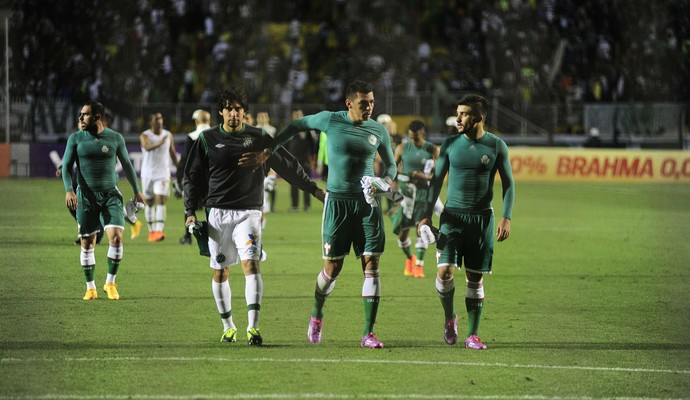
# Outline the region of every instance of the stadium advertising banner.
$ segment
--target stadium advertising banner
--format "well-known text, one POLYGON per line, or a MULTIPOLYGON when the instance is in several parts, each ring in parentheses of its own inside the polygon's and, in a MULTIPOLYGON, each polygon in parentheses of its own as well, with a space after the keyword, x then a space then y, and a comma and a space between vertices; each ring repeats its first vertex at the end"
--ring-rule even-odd
MULTIPOLYGON (((535 148, 512 146, 509 150, 515 181, 572 181, 595 182, 690 183, 690 151, 601 149, 563 148, 549 148, 543 147, 535 148)), ((28 153, 28 160, 17 160, 14 167, 10 166, 11 175, 21 176, 42 177, 54 176, 55 167, 61 164, 65 145, 57 144, 31 144, 28 153)), ((134 168, 139 172, 141 161, 141 150, 139 144, 127 144, 134 168)), ((4 160, 17 158, 14 153, 7 157, 0 157, 4 160)), ((175 146, 179 154, 182 150, 182 146, 175 146)), ((119 165, 117 171, 124 176, 119 165)))
POLYGON ((578 181, 595 182, 690 183, 690 152, 682 151, 647 150, 597 149, 551 148, 538 148, 511 147, 509 151, 515 181, 578 181))

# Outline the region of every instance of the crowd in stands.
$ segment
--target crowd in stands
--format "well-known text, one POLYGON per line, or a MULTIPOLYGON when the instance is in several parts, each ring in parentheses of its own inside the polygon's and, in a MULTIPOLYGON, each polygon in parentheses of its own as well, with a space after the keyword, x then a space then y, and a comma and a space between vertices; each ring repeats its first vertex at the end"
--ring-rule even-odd
POLYGON ((64 1, 16 0, 10 24, 11 62, 11 96, 25 98, 59 98, 79 102, 94 97, 116 110, 132 103, 214 102, 218 91, 236 81, 246 86, 252 103, 300 103, 341 104, 345 84, 356 77, 371 81, 378 90, 414 95, 420 91, 453 92, 470 90, 499 96, 516 108, 534 102, 597 101, 627 101, 690 102, 690 0, 669 0, 661 2, 634 0, 381 0, 357 1, 331 0, 235 1, 209 0, 64 1))

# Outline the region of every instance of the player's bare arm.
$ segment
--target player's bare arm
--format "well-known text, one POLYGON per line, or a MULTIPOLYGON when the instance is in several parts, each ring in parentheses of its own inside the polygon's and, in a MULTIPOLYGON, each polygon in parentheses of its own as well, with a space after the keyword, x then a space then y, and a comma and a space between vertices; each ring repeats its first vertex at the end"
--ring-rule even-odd
POLYGON ((147 151, 153 150, 154 149, 164 144, 165 142, 166 141, 162 141, 158 143, 151 143, 151 142, 147 136, 141 133, 140 137, 140 141, 141 147, 147 151))
POLYGON ((175 167, 178 168, 179 166, 179 158, 177 154, 174 146, 174 142, 171 136, 170 140, 169 153, 175 167))

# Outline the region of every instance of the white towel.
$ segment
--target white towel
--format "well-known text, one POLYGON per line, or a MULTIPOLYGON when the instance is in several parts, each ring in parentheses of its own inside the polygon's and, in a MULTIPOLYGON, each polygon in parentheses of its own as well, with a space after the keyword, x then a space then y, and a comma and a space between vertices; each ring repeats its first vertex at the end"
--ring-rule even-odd
POLYGON ((361 183, 366 202, 373 207, 377 207, 376 197, 383 196, 392 200, 393 202, 398 203, 403 200, 403 195, 398 190, 392 191, 389 183, 382 178, 369 176, 363 176, 361 179, 361 183))

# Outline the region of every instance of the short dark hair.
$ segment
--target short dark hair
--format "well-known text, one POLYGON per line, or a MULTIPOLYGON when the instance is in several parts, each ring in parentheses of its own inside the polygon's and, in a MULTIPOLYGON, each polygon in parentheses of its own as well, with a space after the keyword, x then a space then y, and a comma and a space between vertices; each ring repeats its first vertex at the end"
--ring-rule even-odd
POLYGON ((113 120, 113 118, 112 114, 108 111, 104 111, 104 113, 102 119, 103 123, 109 127, 113 120))
POLYGON ((91 113, 94 115, 100 115, 101 118, 103 118, 105 114, 105 110, 104 106, 100 102, 92 100, 91 100, 84 102, 84 106, 89 106, 91 109, 91 113))
POLYGON ((217 102, 218 111, 222 113, 222 110, 228 106, 233 103, 239 103, 246 113, 249 109, 248 99, 246 92, 243 87, 237 86, 232 86, 227 89, 221 92, 217 102))
POLYGON ((358 93, 368 93, 373 92, 373 87, 367 82, 360 80, 355 80, 348 85, 346 89, 346 99, 354 99, 358 93))
POLYGON ((458 101, 458 106, 462 105, 470 107, 472 110, 472 115, 479 115, 484 116, 487 114, 489 106, 487 100, 483 97, 479 95, 474 94, 466 95, 458 101))
POLYGON ((422 121, 418 120, 414 120, 410 122, 409 127, 409 131, 414 132, 416 132, 420 130, 426 130, 425 125, 422 121))

